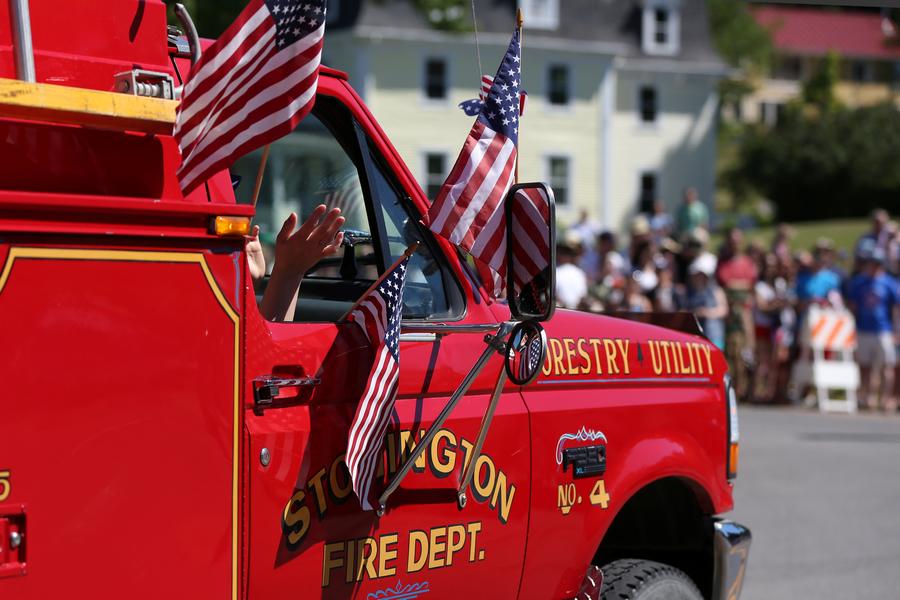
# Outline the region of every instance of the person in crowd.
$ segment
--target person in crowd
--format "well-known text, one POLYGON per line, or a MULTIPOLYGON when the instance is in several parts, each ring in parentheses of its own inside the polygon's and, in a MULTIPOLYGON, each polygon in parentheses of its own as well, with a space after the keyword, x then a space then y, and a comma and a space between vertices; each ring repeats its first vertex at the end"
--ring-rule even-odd
POLYGON ((640 284, 641 289, 644 294, 652 294, 658 283, 656 260, 656 253, 653 244, 651 240, 645 240, 635 247, 633 250, 635 254, 632 259, 632 278, 640 284))
POLYGON ((709 213, 707 207, 700 201, 698 191, 693 187, 689 187, 684 190, 682 204, 678 210, 676 220, 676 230, 679 235, 683 235, 692 231, 698 228, 709 230, 709 213))
POLYGON ((672 233, 674 223, 671 215, 667 212, 665 203, 658 199, 653 202, 653 211, 649 221, 651 232, 655 243, 660 244, 663 239, 669 237, 672 233))
POLYGON ((877 408, 893 411, 898 407, 894 398, 894 371, 896 364, 896 333, 900 320, 900 284, 884 271, 885 252, 874 240, 861 244, 859 259, 862 271, 851 280, 848 293, 848 300, 855 315, 857 328, 857 360, 859 364, 861 377, 860 394, 861 403, 864 407, 877 408), (877 381, 876 394, 872 394, 872 378, 877 381))
POLYGON ((884 209, 878 208, 871 212, 871 229, 858 239, 854 249, 855 255, 857 258, 861 256, 866 247, 872 245, 879 248, 885 256, 887 256, 891 235, 887 226, 889 222, 889 214, 884 209))
POLYGON ((720 250, 716 270, 716 280, 724 291, 728 305, 728 316, 726 320, 726 355, 732 375, 735 391, 740 399, 748 399, 751 389, 750 370, 755 358, 755 339, 753 321, 753 291, 758 278, 758 270, 756 264, 743 250, 743 233, 739 228, 733 227, 728 230, 723 244, 720 250))
POLYGON ((659 283, 653 294, 653 310, 660 312, 674 312, 678 310, 679 299, 680 293, 678 288, 675 284, 673 269, 669 266, 658 270, 659 283))
POLYGON ((816 240, 814 248, 814 252, 820 252, 822 263, 824 269, 831 271, 836 274, 840 283, 842 283, 848 278, 848 274, 846 270, 838 261, 837 252, 834 243, 831 239, 825 237, 821 237, 816 240))
POLYGON ((631 223, 629 244, 626 259, 626 270, 633 271, 638 269, 642 254, 648 246, 652 245, 652 236, 649 221, 646 216, 642 214, 638 214, 634 218, 631 223))
POLYGON ((716 284, 715 277, 716 262, 713 255, 700 255, 688 268, 688 281, 681 309, 693 312, 699 321, 706 337, 720 349, 725 350, 725 319, 728 313, 727 301, 723 290, 716 284))
POLYGON ((889 235, 886 246, 886 260, 885 267, 887 272, 896 277, 900 275, 900 225, 895 221, 889 221, 886 227, 889 235))
POLYGON ((591 287, 591 296, 601 303, 608 310, 614 310, 622 303, 624 296, 625 278, 622 267, 623 259, 616 251, 606 253, 598 280, 591 287))
POLYGON ((604 231, 599 235, 597 239, 598 261, 601 269, 605 274, 598 277, 601 282, 605 276, 621 276, 625 273, 626 266, 624 257, 617 250, 617 243, 615 235, 609 231, 604 231))
POLYGON ((588 279, 584 272, 577 264, 581 251, 580 240, 572 236, 568 236, 557 245, 556 297, 559 305, 566 308, 575 309, 579 307, 586 298, 588 291, 588 279))
POLYGON ((776 367, 775 378, 775 395, 774 400, 788 402, 788 384, 790 380, 792 360, 796 357, 796 341, 799 324, 796 309, 797 302, 796 295, 796 284, 797 266, 789 251, 786 256, 780 257, 774 254, 776 262, 775 290, 783 305, 775 332, 773 341, 776 367))
POLYGON ((767 252, 764 244, 758 239, 753 239, 746 245, 746 255, 760 271, 766 260, 767 252))
POLYGON ((701 228, 695 228, 683 237, 683 248, 676 262, 675 275, 675 282, 681 284, 686 284, 688 277, 688 271, 689 267, 694 261, 702 256, 709 257, 704 259, 708 264, 711 260, 715 266, 716 257, 706 249, 709 239, 709 235, 705 229, 701 228))
POLYGON ((580 209, 578 220, 567 231, 566 235, 572 239, 578 239, 583 251, 579 261, 579 265, 586 274, 591 277, 595 277, 600 267, 600 259, 597 248, 596 237, 599 230, 598 224, 590 219, 587 209, 580 209))
POLYGON ((805 255, 801 255, 799 262, 801 271, 797 275, 796 292, 799 303, 799 308, 801 312, 805 311, 811 303, 827 305, 833 303, 838 299, 841 282, 839 275, 834 271, 827 268, 827 260, 828 250, 821 247, 815 247, 810 259, 805 255))
POLYGON ((789 225, 785 223, 779 223, 776 227, 775 234, 772 241, 771 250, 779 261, 788 261, 791 257, 791 242, 794 236, 794 229, 789 225))
POLYGON ((678 258, 682 251, 682 245, 670 237, 666 237, 661 240, 658 245, 658 251, 656 255, 657 266, 658 270, 668 269, 672 270, 673 280, 674 282, 674 271, 676 268, 678 258))
MULTIPOLYGON (((315 208, 305 222, 297 229, 298 218, 296 213, 291 213, 284 222, 275 242, 275 259, 270 278, 260 303, 260 313, 267 319, 273 321, 289 321, 294 319, 298 292, 303 277, 320 259, 337 254, 343 240, 343 232, 338 231, 345 221, 339 208, 329 209, 322 203, 315 208)), ((249 272, 254 283, 261 280, 266 275, 266 262, 259 236, 259 227, 255 225, 246 241, 246 249, 249 272)))
POLYGON ((764 256, 760 273, 760 277, 754 286, 754 305, 753 314, 756 356, 753 389, 753 398, 758 401, 767 403, 773 401, 776 395, 776 384, 779 358, 776 348, 776 334, 782 323, 781 316, 789 301, 785 293, 787 285, 784 280, 778 277, 778 261, 775 255, 770 253, 764 256))
POLYGON ((638 276, 637 270, 629 277, 625 277, 624 304, 623 310, 630 312, 648 312, 652 311, 652 305, 645 293, 638 276))

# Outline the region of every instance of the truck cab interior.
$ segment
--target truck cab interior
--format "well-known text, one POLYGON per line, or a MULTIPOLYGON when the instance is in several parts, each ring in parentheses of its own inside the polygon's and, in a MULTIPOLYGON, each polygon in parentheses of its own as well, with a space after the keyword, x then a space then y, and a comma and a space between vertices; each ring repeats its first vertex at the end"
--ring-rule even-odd
MULTIPOLYGON (((464 314, 464 297, 457 281, 435 247, 433 239, 407 194, 391 176, 376 148, 347 108, 334 98, 320 94, 312 112, 292 134, 272 145, 257 206, 256 222, 261 228, 260 238, 267 258, 267 271, 271 273, 275 235, 290 212, 297 212, 301 221, 319 204, 340 208, 345 219, 345 240, 341 252, 316 264, 303 279, 294 320, 300 322, 334 322, 340 319, 373 282, 414 242, 421 243, 410 261, 404 297, 404 317, 408 319, 431 319, 452 320, 464 314)), ((257 152, 238 161, 232 169, 232 178, 237 184, 236 195, 239 202, 249 203, 262 152, 257 152)), ((257 299, 261 299, 269 275, 256 286, 257 299)))

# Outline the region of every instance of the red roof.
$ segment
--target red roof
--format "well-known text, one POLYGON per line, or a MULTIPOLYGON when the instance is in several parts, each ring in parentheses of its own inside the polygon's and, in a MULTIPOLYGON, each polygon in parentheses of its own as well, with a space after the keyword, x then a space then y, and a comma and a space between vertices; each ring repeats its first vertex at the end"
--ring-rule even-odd
POLYGON ((900 59, 900 39, 894 26, 877 12, 841 11, 773 6, 758 6, 751 9, 758 23, 772 30, 774 45, 779 51, 807 55, 821 55, 832 49, 843 56, 866 58, 900 59))

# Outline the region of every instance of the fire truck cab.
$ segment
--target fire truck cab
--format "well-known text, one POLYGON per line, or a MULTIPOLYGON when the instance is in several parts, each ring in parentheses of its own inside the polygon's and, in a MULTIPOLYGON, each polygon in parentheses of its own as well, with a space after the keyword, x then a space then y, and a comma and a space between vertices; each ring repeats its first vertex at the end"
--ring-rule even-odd
POLYGON ((749 530, 715 516, 731 509, 738 448, 736 410, 722 355, 701 335, 613 317, 559 310, 546 322, 546 353, 535 383, 518 386, 502 377, 510 353, 503 339, 520 312, 493 300, 457 249, 419 223, 429 200, 343 73, 322 67, 315 109, 272 155, 282 177, 266 176, 259 207, 248 202, 257 164, 251 156, 184 197, 174 176, 181 159, 172 135, 176 91, 188 75, 191 48, 185 36, 168 28, 162 0, 75 1, 17 0, 0 5, 0 378, 0 597, 26 600, 71 595, 143 598, 522 598, 738 598, 750 541, 749 530), (378 475, 385 506, 377 512, 362 511, 343 462, 348 430, 374 357, 372 346, 343 314, 413 241, 421 244, 408 265, 398 395, 378 475), (345 210, 346 243, 339 257, 319 263, 303 280, 294 321, 273 323, 262 317, 247 266, 244 236, 255 214, 277 223, 291 210, 303 212, 322 202, 345 210), (461 489, 460 480, 471 465, 472 482, 461 489), (602 590, 592 565, 604 567, 602 590))

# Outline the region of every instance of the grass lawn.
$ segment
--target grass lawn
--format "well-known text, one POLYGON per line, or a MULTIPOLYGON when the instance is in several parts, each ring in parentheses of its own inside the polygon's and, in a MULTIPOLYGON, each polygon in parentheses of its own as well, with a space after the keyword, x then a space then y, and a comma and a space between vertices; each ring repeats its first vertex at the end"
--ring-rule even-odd
MULTIPOLYGON (((795 250, 811 250, 818 238, 823 237, 831 239, 838 250, 844 250, 851 254, 856 241, 870 226, 870 218, 859 218, 855 219, 841 219, 794 223, 790 224, 795 233, 790 246, 795 250)), ((745 238, 748 242, 755 239, 762 241, 766 248, 769 248, 775 232, 775 227, 763 227, 754 229, 744 230, 745 238)), ((718 234, 713 237, 710 248, 715 252, 721 243, 722 236, 718 234)))

